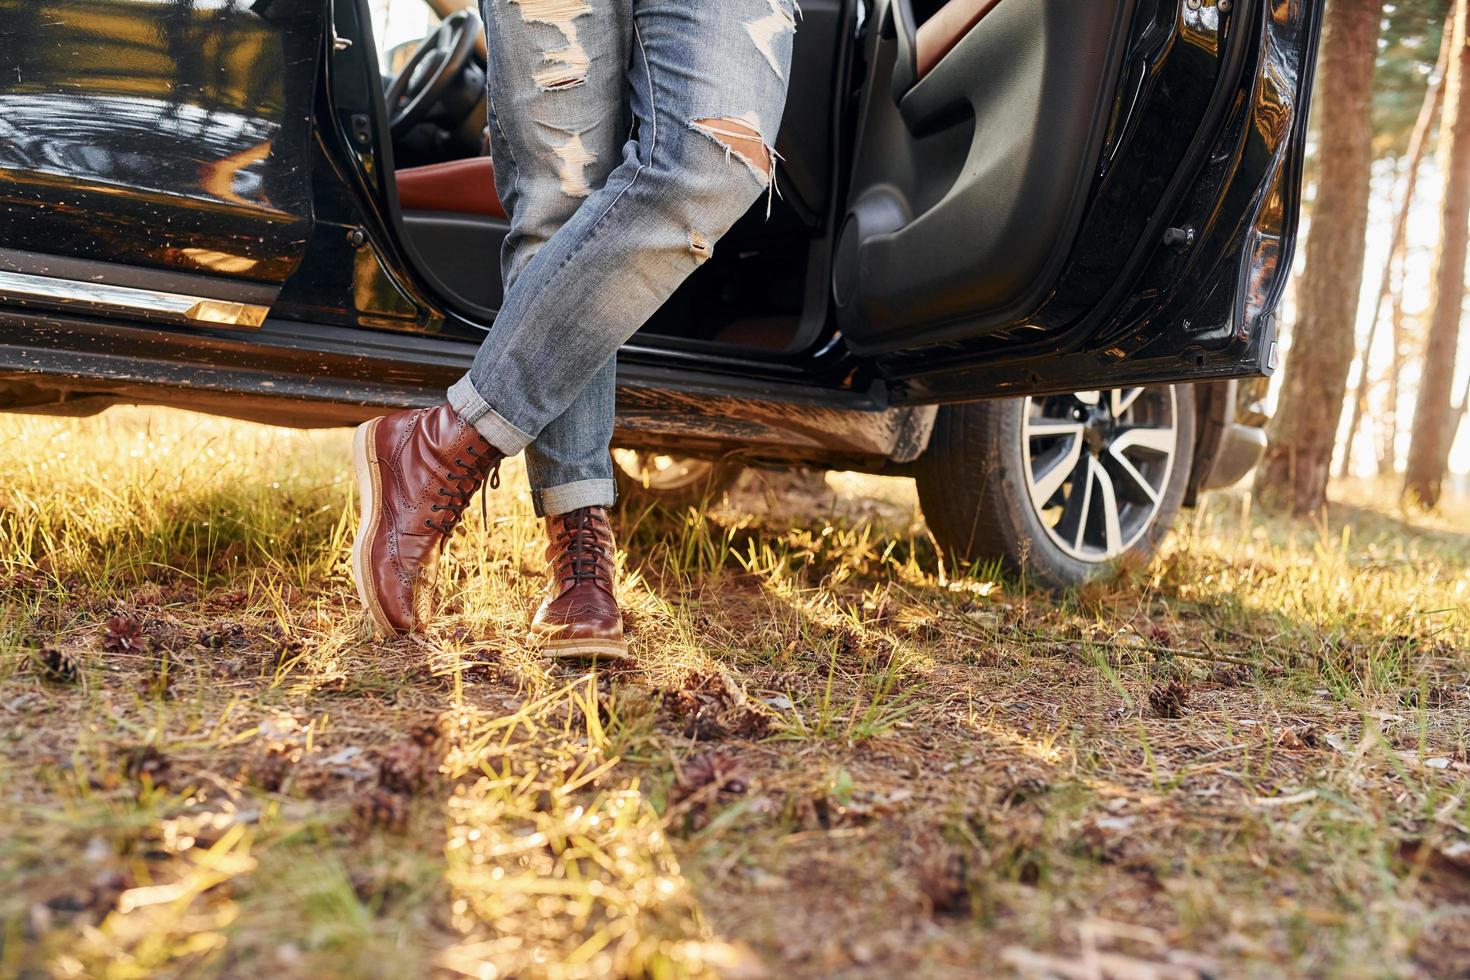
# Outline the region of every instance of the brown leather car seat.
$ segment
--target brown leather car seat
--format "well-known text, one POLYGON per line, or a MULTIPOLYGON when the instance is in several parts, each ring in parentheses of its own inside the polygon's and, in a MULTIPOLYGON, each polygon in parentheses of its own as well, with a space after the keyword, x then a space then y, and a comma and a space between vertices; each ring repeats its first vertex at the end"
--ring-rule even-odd
POLYGON ((397 172, 397 184, 401 208, 406 211, 435 211, 474 214, 504 220, 508 217, 496 194, 493 162, 488 155, 402 169, 397 172))

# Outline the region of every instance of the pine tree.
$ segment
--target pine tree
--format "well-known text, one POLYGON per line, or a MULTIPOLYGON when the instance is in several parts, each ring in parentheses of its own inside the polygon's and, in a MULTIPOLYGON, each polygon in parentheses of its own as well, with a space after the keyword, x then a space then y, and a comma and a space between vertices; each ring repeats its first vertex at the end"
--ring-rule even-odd
MULTIPOLYGON (((1340 476, 1349 475, 1354 445, 1367 401, 1371 375, 1371 357, 1385 301, 1389 299, 1396 266, 1401 269, 1406 245, 1408 217, 1413 204, 1420 171, 1433 127, 1443 101, 1444 81, 1452 38, 1452 30, 1444 30, 1438 58, 1423 97, 1408 144, 1405 183, 1402 197, 1398 204, 1388 258, 1385 262, 1373 308, 1373 319, 1360 355, 1358 380, 1352 404, 1351 419, 1343 446, 1340 476)), ((1401 338, 1401 296, 1395 296, 1390 313, 1395 329, 1395 345, 1401 338)), ((1393 378, 1396 382, 1398 367, 1396 355, 1393 378)), ((1397 405, 1390 405, 1389 413, 1394 413, 1397 405)), ((1380 74, 1385 60, 1380 59, 1380 74)), ((1390 384, 1396 393, 1397 384, 1390 384)), ((1390 454, 1393 440, 1389 438, 1390 454)))
POLYGON ((1285 366, 1281 403, 1270 429, 1270 445, 1255 482, 1262 504, 1302 514, 1318 511, 1325 503, 1331 461, 1354 348, 1356 314, 1363 273, 1373 150, 1372 102, 1374 70, 1381 24, 1382 3, 1359 0, 1329 0, 1316 91, 1329 95, 1320 105, 1319 187, 1307 243, 1305 272, 1299 287, 1300 304, 1290 353, 1285 366))
POLYGON ((1438 506, 1457 419, 1452 402, 1455 364, 1465 290, 1467 248, 1470 244, 1470 100, 1470 0, 1456 0, 1453 16, 1453 35, 1446 78, 1438 157, 1444 183, 1438 247, 1436 251, 1429 329, 1405 475, 1404 497, 1425 507, 1438 506))

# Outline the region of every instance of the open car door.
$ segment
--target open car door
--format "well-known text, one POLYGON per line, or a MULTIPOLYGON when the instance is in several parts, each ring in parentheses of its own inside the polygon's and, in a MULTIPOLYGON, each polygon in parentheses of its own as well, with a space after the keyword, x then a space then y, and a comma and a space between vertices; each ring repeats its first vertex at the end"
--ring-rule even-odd
POLYGON ((845 343, 875 366, 895 402, 935 402, 1264 373, 1276 366, 1275 314, 1293 253, 1308 99, 1324 0, 878 0, 868 38, 847 215, 834 261, 833 290, 845 343))
POLYGON ((325 29, 325 0, 0 0, 0 319, 4 307, 208 326, 256 327, 304 255, 312 227, 311 112, 325 29))

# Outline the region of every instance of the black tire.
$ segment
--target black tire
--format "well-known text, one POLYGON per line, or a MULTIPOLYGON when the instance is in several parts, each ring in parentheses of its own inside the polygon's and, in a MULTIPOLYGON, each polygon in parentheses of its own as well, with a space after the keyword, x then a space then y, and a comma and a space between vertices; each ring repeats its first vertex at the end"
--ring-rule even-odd
POLYGON ((1195 405, 1191 387, 1180 385, 1031 399, 998 400, 941 407, 928 449, 916 465, 916 481, 925 520, 952 566, 999 560, 1007 569, 1054 588, 1072 588, 1122 566, 1149 560, 1177 517, 1189 480, 1195 433, 1195 405), (1050 434, 1051 429, 1070 428, 1076 413, 1099 412, 1082 398, 1099 395, 1098 405, 1116 406, 1136 391, 1120 417, 1126 422, 1114 425, 1093 416, 1075 423, 1081 453, 1072 464, 1071 435, 1050 434), (1050 508, 1034 503, 1056 477, 1045 466, 1048 457, 1072 474, 1046 498, 1050 508), (1173 441, 1172 456, 1137 443, 1143 430, 1148 442, 1173 441), (1150 485, 1147 490, 1129 474, 1120 471, 1120 458, 1150 485), (1083 482, 1086 493, 1073 501, 1072 492, 1083 482), (1023 451, 1023 431, 1029 433, 1025 443, 1042 448, 1023 451), (1114 520, 1105 517, 1110 495, 1114 520), (1093 466, 1106 470, 1095 477, 1093 466))
POLYGON ((655 507, 672 512, 682 512, 689 508, 719 503, 744 470, 742 466, 723 461, 712 461, 619 449, 614 454, 614 473, 618 495, 618 507, 633 511, 640 511, 655 507), (666 464, 663 470, 658 469, 654 461, 666 464))

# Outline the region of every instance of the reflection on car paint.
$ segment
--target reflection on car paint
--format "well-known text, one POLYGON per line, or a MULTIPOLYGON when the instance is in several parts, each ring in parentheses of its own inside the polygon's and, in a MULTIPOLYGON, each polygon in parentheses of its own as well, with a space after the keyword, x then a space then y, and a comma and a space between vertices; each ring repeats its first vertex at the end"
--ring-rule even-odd
POLYGON ((305 245, 312 214, 309 183, 310 109, 321 17, 310 0, 3 0, 0 4, 0 48, 7 56, 0 78, 0 236, 9 249, 280 283, 294 270, 305 245))

